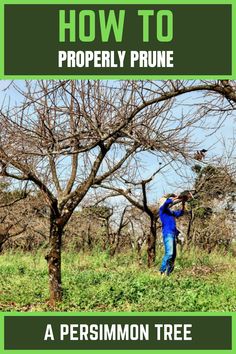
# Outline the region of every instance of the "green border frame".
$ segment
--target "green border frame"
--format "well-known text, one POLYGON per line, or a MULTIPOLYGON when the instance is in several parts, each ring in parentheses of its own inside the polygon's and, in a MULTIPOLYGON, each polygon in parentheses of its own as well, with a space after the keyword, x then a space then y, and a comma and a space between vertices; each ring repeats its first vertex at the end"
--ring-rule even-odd
MULTIPOLYGON (((165 75, 153 76, 146 76, 142 75, 138 76, 132 76, 125 75, 119 76, 119 79, 195 79, 236 79, 236 0, 164 0, 160 1, 156 0, 94 0, 44 0, 0 0, 0 79, 40 79, 44 78, 57 79, 65 78, 65 75, 53 75, 41 76, 37 75, 23 76, 4 76, 4 4, 75 4, 79 3, 84 4, 155 4, 160 3, 169 5, 174 4, 228 4, 232 5, 232 76, 199 76, 185 75, 179 76, 173 75, 166 77, 165 75)), ((64 312, 36 312, 30 313, 8 312, 2 312, 0 315, 0 353, 14 354, 16 351, 10 350, 4 351, 4 316, 82 316, 133 316, 219 316, 232 316, 232 350, 226 350, 216 351, 223 354, 236 353, 236 313, 222 312, 209 313, 193 312, 177 312, 167 313, 163 312, 157 313, 152 313, 146 312, 140 313, 134 312, 130 313, 126 312, 113 312, 109 313, 91 312, 86 313, 64 312)), ((67 79, 117 79, 117 76, 110 75, 98 76, 88 76, 68 75, 67 79)), ((139 354, 146 354, 150 352, 156 354, 169 354, 173 353, 180 354, 184 350, 154 350, 150 351, 140 350, 139 354)), ((138 351, 132 350, 107 350, 106 353, 121 354, 135 353, 138 351)), ((89 354, 93 354, 96 352, 102 353, 104 351, 98 350, 73 350, 72 353, 89 354)), ((215 350, 193 350, 194 354, 215 353, 215 350)), ((55 350, 36 350, 37 354, 45 354, 55 352, 55 350)), ((18 350, 18 354, 32 353, 32 351, 18 350)), ((60 350, 59 353, 64 354, 68 353, 68 350, 60 350)))
POLYGON ((203 79, 213 80, 218 79, 236 79, 236 0, 146 0, 92 0, 39 0, 0 0, 0 75, 0 79, 60 79, 64 78, 71 79, 131 79, 135 80, 138 79, 151 79, 155 80, 160 79, 203 79), (186 4, 190 5, 199 4, 209 5, 218 4, 227 4, 232 5, 232 75, 201 75, 203 76, 195 75, 167 75, 169 76, 161 75, 121 75, 118 77, 114 75, 47 75, 4 75, 4 5, 7 4, 55 4, 79 4, 77 3, 84 4, 137 4, 163 4, 167 5, 180 4, 186 4))
POLYGON ((8 313, 5 312, 0 314, 0 353, 15 354, 15 353, 22 354, 29 354, 33 353, 42 354, 48 354, 53 353, 66 354, 70 353, 91 354, 101 353, 105 352, 107 354, 136 354, 134 353, 143 354, 178 354, 182 353, 207 354, 217 353, 220 354, 225 354, 236 353, 236 313, 224 312, 203 312, 205 313, 197 312, 172 312, 168 313, 162 312, 157 313, 153 312, 144 312, 140 313, 134 312, 106 312, 102 313, 98 312, 93 312, 85 313, 81 312, 77 313, 73 312, 69 312, 65 313, 61 312, 50 312, 44 313, 42 312, 28 313, 10 312, 8 313), (4 350, 4 316, 43 316, 97 316, 111 316, 115 317, 126 316, 151 316, 149 317, 158 316, 203 316, 201 317, 210 316, 232 316, 232 350, 163 350, 96 350, 26 350, 4 350))

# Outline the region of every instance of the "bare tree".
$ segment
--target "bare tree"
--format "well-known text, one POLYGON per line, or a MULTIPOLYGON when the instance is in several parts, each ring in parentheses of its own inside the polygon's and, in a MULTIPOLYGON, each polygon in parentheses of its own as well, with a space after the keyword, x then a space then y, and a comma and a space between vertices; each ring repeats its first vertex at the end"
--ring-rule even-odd
POLYGON ((101 184, 102 188, 118 193, 127 199, 129 203, 141 211, 145 213, 149 220, 149 232, 147 236, 147 242, 148 264, 148 268, 154 265, 156 254, 157 225, 158 219, 158 214, 157 205, 154 207, 152 203, 148 202, 147 190, 149 185, 153 180, 156 175, 166 166, 160 167, 153 173, 151 177, 136 182, 122 178, 123 182, 129 187, 123 188, 117 187, 111 184, 101 184))
MULTIPOLYGON (((152 148, 159 148, 168 149, 164 142, 159 142, 155 132, 158 118, 162 122, 164 118, 160 119, 169 106, 169 97, 160 95, 157 99, 153 100, 153 94, 144 89, 140 92, 132 82, 124 82, 116 83, 93 81, 82 82, 70 81, 31 81, 14 88, 23 99, 12 105, 4 105, 1 110, 0 123, 1 130, 0 151, 1 175, 5 177, 22 181, 28 181, 42 192, 50 208, 50 250, 46 258, 48 263, 50 284, 50 304, 53 305, 62 298, 61 276, 61 245, 63 231, 72 214, 83 199, 92 185, 100 183, 113 174, 129 160, 135 152, 147 149, 152 142, 152 148)), ((183 127, 180 121, 179 128, 183 127)))

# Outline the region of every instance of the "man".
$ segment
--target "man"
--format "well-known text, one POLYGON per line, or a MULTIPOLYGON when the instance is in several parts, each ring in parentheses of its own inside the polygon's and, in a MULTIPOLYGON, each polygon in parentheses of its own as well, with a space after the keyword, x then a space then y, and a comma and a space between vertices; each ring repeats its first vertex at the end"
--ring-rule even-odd
POLYGON ((172 272, 174 268, 174 264, 176 256, 176 239, 179 233, 176 227, 176 218, 180 217, 184 214, 185 206, 185 200, 187 199, 181 196, 177 196, 174 194, 170 194, 161 206, 159 210, 159 214, 162 225, 163 242, 165 248, 165 252, 160 269, 161 274, 165 274, 168 275, 172 272), (182 209, 174 211, 169 208, 174 202, 178 202, 182 200, 182 209))

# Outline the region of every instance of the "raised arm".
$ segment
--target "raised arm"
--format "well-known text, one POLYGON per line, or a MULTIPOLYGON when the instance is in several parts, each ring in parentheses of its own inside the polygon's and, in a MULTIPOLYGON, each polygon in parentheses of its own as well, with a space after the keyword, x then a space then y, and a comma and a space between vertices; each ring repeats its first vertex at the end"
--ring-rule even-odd
POLYGON ((184 214, 185 210, 185 203, 186 202, 182 201, 182 209, 174 211, 172 211, 173 215, 177 218, 182 216, 184 214))
POLYGON ((163 204, 162 206, 161 204, 160 210, 164 211, 169 208, 169 206, 173 203, 173 199, 171 198, 170 198, 166 199, 166 200, 163 204))

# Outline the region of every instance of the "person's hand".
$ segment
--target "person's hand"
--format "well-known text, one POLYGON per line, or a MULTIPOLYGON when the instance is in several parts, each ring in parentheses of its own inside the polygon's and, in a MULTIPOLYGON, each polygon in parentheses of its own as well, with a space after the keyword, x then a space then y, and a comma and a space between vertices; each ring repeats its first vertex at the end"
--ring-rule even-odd
POLYGON ((170 198, 174 201, 182 200, 178 197, 180 196, 177 196, 170 198))
POLYGON ((188 200, 190 197, 189 193, 188 195, 186 194, 182 195, 180 195, 178 196, 179 200, 181 200, 183 202, 189 201, 188 200))

